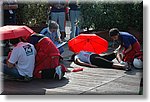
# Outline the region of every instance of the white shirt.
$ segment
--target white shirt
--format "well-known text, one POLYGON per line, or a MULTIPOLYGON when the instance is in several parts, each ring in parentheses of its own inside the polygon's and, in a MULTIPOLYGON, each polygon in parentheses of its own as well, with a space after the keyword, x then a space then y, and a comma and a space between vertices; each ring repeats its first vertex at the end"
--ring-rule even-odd
POLYGON ((13 64, 15 64, 16 68, 17 68, 20 75, 24 76, 28 75, 26 76, 31 77, 33 76, 33 72, 34 68, 35 60, 36 51, 33 45, 29 43, 19 42, 21 43, 18 43, 16 47, 13 48, 11 55, 8 61, 13 64))
POLYGON ((82 51, 81 51, 75 56, 75 60, 78 58, 83 62, 91 64, 90 60, 90 56, 95 53, 90 52, 82 51))

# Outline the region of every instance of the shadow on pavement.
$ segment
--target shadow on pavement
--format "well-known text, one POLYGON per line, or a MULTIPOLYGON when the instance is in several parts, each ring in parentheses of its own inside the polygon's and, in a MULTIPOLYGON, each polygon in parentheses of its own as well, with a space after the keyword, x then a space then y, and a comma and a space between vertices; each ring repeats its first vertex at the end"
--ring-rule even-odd
POLYGON ((67 83, 68 85, 69 80, 65 78, 61 79, 63 80, 58 80, 42 79, 34 79, 30 82, 21 82, 6 80, 4 82, 3 88, 4 92, 3 90, 2 95, 44 95, 47 88, 48 89, 49 89, 61 87, 66 85, 67 83))

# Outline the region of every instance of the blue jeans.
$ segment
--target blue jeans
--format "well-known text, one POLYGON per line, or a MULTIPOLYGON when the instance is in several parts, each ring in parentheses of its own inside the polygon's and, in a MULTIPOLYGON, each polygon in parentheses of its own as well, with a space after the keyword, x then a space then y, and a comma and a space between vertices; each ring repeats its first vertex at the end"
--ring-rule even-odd
POLYGON ((16 78, 22 78, 24 77, 20 75, 17 69, 18 68, 13 67, 15 68, 9 68, 6 64, 2 64, 2 72, 7 75, 9 75, 16 78))
POLYGON ((70 37, 71 39, 75 37, 76 31, 77 28, 78 30, 80 29, 76 27, 75 22, 79 20, 80 11, 78 10, 70 10, 70 14, 71 28, 71 32, 70 37))
POLYGON ((58 23, 60 31, 61 32, 65 32, 65 12, 51 12, 51 20, 52 20, 58 23))

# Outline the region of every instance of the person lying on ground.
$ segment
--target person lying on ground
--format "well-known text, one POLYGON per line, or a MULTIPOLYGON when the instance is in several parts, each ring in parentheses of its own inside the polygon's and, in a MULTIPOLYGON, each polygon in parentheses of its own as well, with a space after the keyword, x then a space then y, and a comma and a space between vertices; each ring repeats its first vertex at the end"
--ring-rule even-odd
POLYGON ((16 39, 11 39, 10 42, 14 47, 12 51, 12 52, 9 53, 6 63, 2 64, 3 72, 5 74, 17 79, 17 80, 28 81, 33 78, 33 72, 35 63, 35 59, 36 51, 33 45, 29 43, 25 42, 23 42, 19 39, 21 38, 14 38, 16 39))
POLYGON ((83 66, 92 67, 98 67, 109 68, 113 68, 124 69, 128 71, 129 70, 130 70, 129 66, 128 65, 124 65, 118 64, 113 62, 112 60, 116 58, 116 52, 115 52, 108 54, 102 55, 104 56, 90 52, 84 51, 80 51, 79 53, 72 55, 72 58, 70 59, 73 59, 75 63, 83 66))

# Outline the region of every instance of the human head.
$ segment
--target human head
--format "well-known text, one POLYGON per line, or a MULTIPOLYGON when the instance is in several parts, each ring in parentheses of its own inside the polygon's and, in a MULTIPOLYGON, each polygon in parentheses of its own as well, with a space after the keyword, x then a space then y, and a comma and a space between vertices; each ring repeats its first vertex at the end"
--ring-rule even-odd
POLYGON ((10 39, 10 43, 13 45, 15 45, 19 43, 20 41, 20 39, 18 38, 13 38, 15 39, 10 39))
POLYGON ((50 32, 57 32, 58 26, 59 28, 58 24, 54 21, 50 21, 49 24, 49 28, 50 32))
POLYGON ((71 56, 71 60, 74 60, 76 55, 75 53, 71 56))
POLYGON ((118 40, 119 36, 119 30, 116 28, 112 28, 111 30, 110 28, 109 35, 113 40, 118 40))

